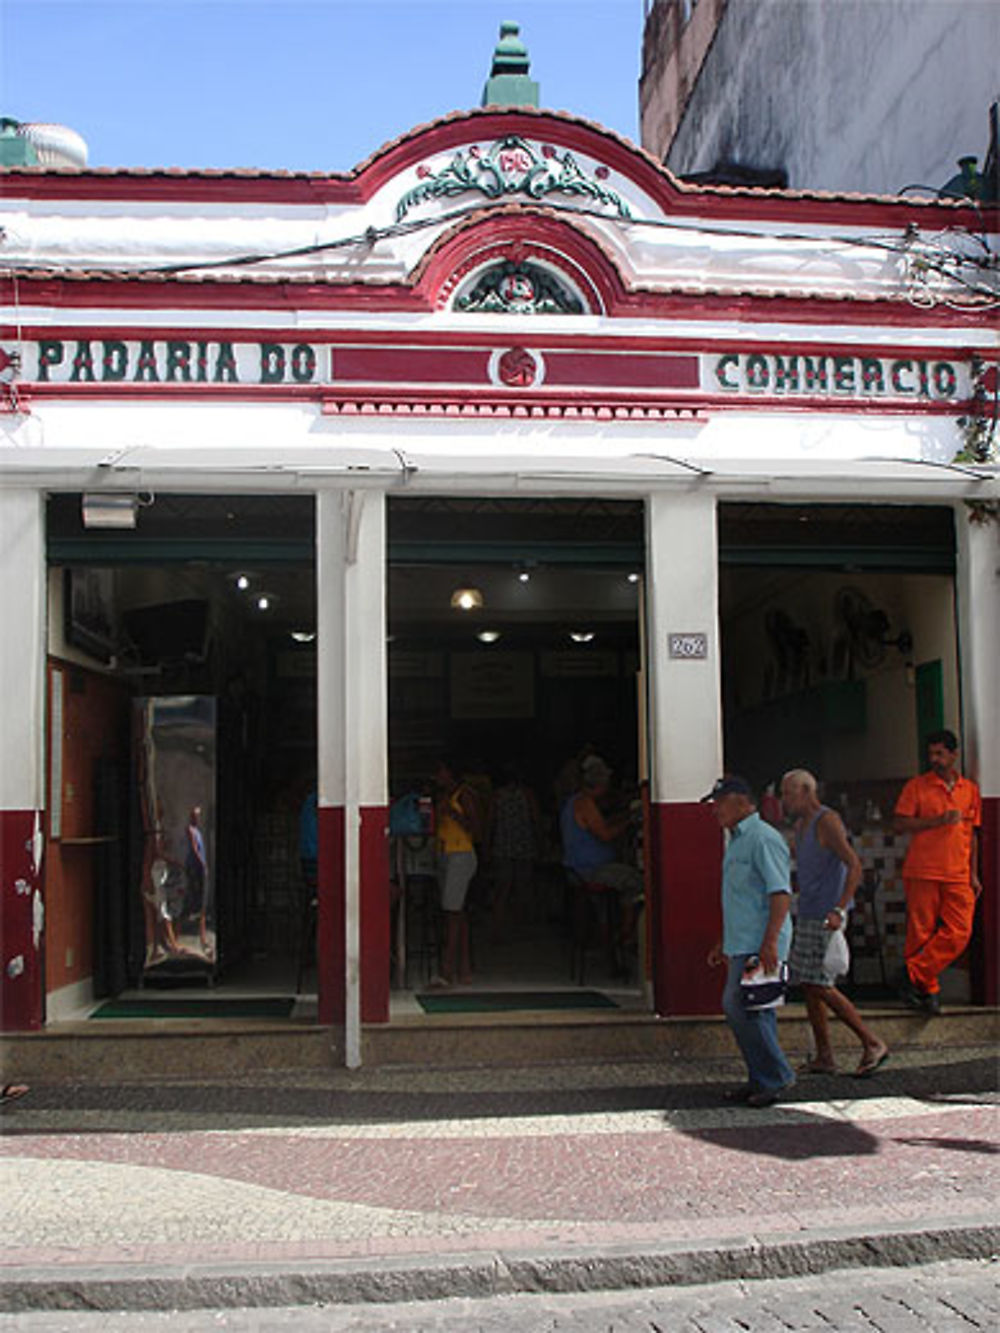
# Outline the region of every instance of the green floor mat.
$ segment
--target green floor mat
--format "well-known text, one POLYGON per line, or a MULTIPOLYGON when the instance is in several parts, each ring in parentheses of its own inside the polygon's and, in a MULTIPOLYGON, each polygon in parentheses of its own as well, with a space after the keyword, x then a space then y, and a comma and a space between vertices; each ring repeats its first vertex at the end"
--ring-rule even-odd
POLYGON ((417 994, 416 998, 426 1013, 504 1012, 534 1010, 568 1010, 616 1008, 616 1002, 603 993, 590 990, 566 991, 515 991, 477 992, 457 990, 453 991, 437 991, 417 994))
POLYGON ((98 1019, 145 1019, 168 1018, 244 1019, 265 1018, 274 1019, 289 1017, 296 1001, 291 997, 225 998, 201 998, 152 997, 146 998, 108 1000, 89 1016, 98 1019))

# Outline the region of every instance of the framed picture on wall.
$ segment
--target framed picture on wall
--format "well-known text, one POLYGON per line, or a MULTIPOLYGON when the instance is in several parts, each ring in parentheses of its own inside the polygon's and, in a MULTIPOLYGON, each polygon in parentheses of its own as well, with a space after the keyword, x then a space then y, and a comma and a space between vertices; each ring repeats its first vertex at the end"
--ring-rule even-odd
POLYGON ((115 592, 115 573, 114 569, 88 568, 70 568, 65 571, 64 594, 64 631, 67 642, 97 660, 108 662, 117 650, 118 643, 115 592))

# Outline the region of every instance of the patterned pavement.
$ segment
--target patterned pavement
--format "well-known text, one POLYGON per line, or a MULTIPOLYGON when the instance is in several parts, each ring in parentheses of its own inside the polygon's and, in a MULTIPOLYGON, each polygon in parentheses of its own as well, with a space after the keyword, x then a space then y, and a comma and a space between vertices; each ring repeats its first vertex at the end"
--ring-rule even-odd
POLYGON ((740 1075, 733 1062, 671 1067, 635 1064, 454 1071, 383 1070, 262 1076, 250 1083, 200 1082, 40 1086, 1 1112, 0 1185, 4 1195, 0 1276, 44 1268, 66 1272, 96 1265, 205 1264, 419 1255, 448 1256, 507 1247, 557 1248, 634 1246, 875 1228, 992 1219, 1000 1182, 996 1060, 991 1049, 901 1053, 874 1078, 825 1077, 802 1080, 787 1104, 760 1111, 722 1105, 721 1090, 740 1075))

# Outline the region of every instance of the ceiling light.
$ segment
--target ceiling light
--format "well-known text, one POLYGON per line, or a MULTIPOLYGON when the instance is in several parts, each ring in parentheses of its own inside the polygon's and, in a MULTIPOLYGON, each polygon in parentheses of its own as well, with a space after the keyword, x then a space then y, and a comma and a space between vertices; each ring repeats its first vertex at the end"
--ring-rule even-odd
POLYGON ((314 642, 316 638, 316 631, 294 630, 289 633, 294 642, 301 644, 308 644, 314 642))
POLYGON ((634 584, 638 583, 641 577, 639 573, 633 571, 629 573, 627 577, 629 583, 634 584))
POLYGON ((85 528, 135 529, 136 517, 139 502, 138 496, 131 493, 108 493, 104 494, 84 493, 82 497, 82 519, 85 528))
POLYGON ((592 631, 576 631, 570 633, 570 637, 573 642, 579 644, 584 644, 592 642, 596 634, 592 631))
POLYGON ((451 595, 450 604, 452 609, 467 611, 481 609, 484 605, 484 598, 480 589, 472 587, 456 588, 451 595))
POLYGON ((492 644, 498 641, 501 637, 501 632, 494 630, 482 630, 477 635, 477 639, 484 644, 492 644))
POLYGON ((250 586, 250 581, 248 576, 240 574, 235 580, 236 586, 240 591, 246 591, 250 586))
POLYGON ((278 600, 275 594, 266 591, 261 593, 256 597, 255 604, 258 610, 263 611, 272 610, 278 600))
POLYGON ((529 582, 531 576, 529 572, 525 570, 519 571, 518 578, 519 582, 524 584, 529 582))

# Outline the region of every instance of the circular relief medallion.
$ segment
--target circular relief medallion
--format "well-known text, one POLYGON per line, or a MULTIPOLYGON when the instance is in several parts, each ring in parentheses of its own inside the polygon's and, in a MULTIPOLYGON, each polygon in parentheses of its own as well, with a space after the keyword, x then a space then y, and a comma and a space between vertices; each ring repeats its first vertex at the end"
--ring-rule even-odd
POLYGON ((497 363, 497 374, 500 381, 510 387, 528 387, 535 383, 539 369, 537 360, 533 353, 522 347, 513 347, 500 354, 497 363))
POLYGON ((528 306, 532 305, 536 297, 535 287, 529 275, 525 273, 508 273, 502 277, 498 285, 498 293, 506 304, 513 307, 528 306))

